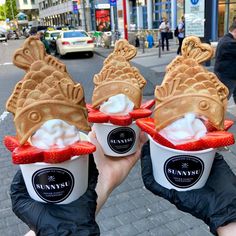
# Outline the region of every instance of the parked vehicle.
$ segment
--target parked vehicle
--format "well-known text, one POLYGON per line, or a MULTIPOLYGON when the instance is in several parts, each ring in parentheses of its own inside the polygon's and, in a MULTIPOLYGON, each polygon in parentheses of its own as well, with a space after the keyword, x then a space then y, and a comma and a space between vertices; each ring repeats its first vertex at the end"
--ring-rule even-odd
POLYGON ((8 40, 14 39, 13 40, 19 39, 20 35, 18 32, 19 31, 14 31, 10 30, 9 32, 8 30, 7 37, 8 40))
POLYGON ((46 31, 45 34, 45 39, 50 42, 50 41, 55 40, 56 40, 59 35, 61 31, 59 30, 54 30, 52 31, 46 31))
POLYGON ((89 57, 92 57, 94 53, 94 44, 93 40, 85 31, 81 30, 70 30, 66 31, 62 31, 58 37, 57 42, 56 40, 57 47, 57 51, 60 56, 65 55, 69 53, 78 52, 82 52, 86 53, 89 57))
POLYGON ((45 31, 49 28, 53 28, 54 27, 46 26, 32 26, 30 29, 29 33, 30 35, 34 35, 39 31, 45 31))
POLYGON ((1 32, 0 33, 0 42, 5 42, 3 41, 7 42, 7 35, 5 33, 1 32))

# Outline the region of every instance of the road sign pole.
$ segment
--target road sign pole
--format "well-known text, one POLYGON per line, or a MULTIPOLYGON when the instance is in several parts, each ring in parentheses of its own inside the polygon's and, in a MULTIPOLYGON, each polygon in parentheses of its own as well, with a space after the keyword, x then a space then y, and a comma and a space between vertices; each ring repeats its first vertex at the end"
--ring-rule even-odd
POLYGON ((128 33, 127 18, 127 13, 126 4, 126 0, 123 0, 123 11, 124 25, 124 37, 127 41, 128 39, 128 33))

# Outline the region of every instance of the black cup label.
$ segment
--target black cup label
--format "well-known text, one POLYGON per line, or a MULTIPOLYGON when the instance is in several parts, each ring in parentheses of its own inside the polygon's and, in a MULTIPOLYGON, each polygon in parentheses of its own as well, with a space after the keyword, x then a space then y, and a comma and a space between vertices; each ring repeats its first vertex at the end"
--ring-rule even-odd
POLYGON ((131 150, 134 145, 136 138, 135 131, 129 127, 120 127, 113 130, 108 134, 107 139, 108 144, 111 149, 115 152, 119 154, 123 154, 126 153, 131 150))
POLYGON ((53 203, 58 203, 64 201, 71 193, 74 187, 74 178, 72 174, 72 173, 65 169, 56 167, 51 167, 47 168, 41 169, 35 172, 32 177, 32 184, 34 188, 35 191, 40 198, 46 202, 53 203))
POLYGON ((204 170, 204 163, 202 160, 195 156, 185 155, 178 155, 170 158, 165 162, 164 167, 164 172, 166 177, 171 184, 179 188, 188 188, 194 185, 198 182, 202 175, 204 170))

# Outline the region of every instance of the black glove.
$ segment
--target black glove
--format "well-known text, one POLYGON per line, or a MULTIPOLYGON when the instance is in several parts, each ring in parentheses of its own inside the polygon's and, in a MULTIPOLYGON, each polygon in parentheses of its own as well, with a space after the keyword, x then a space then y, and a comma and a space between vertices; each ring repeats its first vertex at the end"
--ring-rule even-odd
POLYGON ((57 235, 64 236, 79 235, 85 236, 100 235, 99 228, 95 220, 95 216, 97 195, 95 189, 97 182, 98 172, 92 156, 89 156, 89 182, 87 191, 77 200, 69 204, 62 205, 41 203, 31 199, 27 191, 20 169, 16 174, 11 185, 11 196, 13 212, 38 235, 47 236, 57 235))
POLYGON ((210 228, 210 230, 213 234, 217 235, 216 231, 218 227, 223 226, 236 221, 236 177, 230 169, 230 168, 224 160, 222 155, 216 153, 215 159, 212 168, 210 175, 204 187, 200 189, 185 191, 177 191, 173 189, 169 190, 163 187, 156 182, 153 176, 152 164, 150 155, 149 142, 147 142, 143 147, 141 156, 141 162, 142 176, 145 187, 153 193, 168 200, 175 205, 178 209, 189 213, 198 218, 203 220, 210 228))

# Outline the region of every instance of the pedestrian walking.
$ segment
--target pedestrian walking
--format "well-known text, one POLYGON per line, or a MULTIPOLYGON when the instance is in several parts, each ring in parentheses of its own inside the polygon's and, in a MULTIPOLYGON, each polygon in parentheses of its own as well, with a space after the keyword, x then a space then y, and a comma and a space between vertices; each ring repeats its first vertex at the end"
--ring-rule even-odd
MULTIPOLYGON (((236 35, 236 22, 233 22, 229 28, 229 32, 222 37, 219 42, 216 49, 214 71, 216 75, 217 75, 221 82, 225 84, 229 90, 229 94, 228 99, 230 98, 236 88, 236 35)), ((236 99, 235 102, 236 104, 236 99)))
POLYGON ((181 54, 182 43, 184 39, 185 35, 185 20, 184 16, 182 16, 180 21, 178 25, 178 36, 179 46, 177 50, 177 53, 178 55, 181 54))
POLYGON ((159 30, 161 34, 162 47, 162 51, 164 51, 165 43, 166 41, 166 48, 168 52, 169 50, 169 43, 168 34, 167 34, 169 31, 170 26, 169 25, 168 21, 166 17, 164 17, 163 16, 162 21, 159 27, 159 30))

